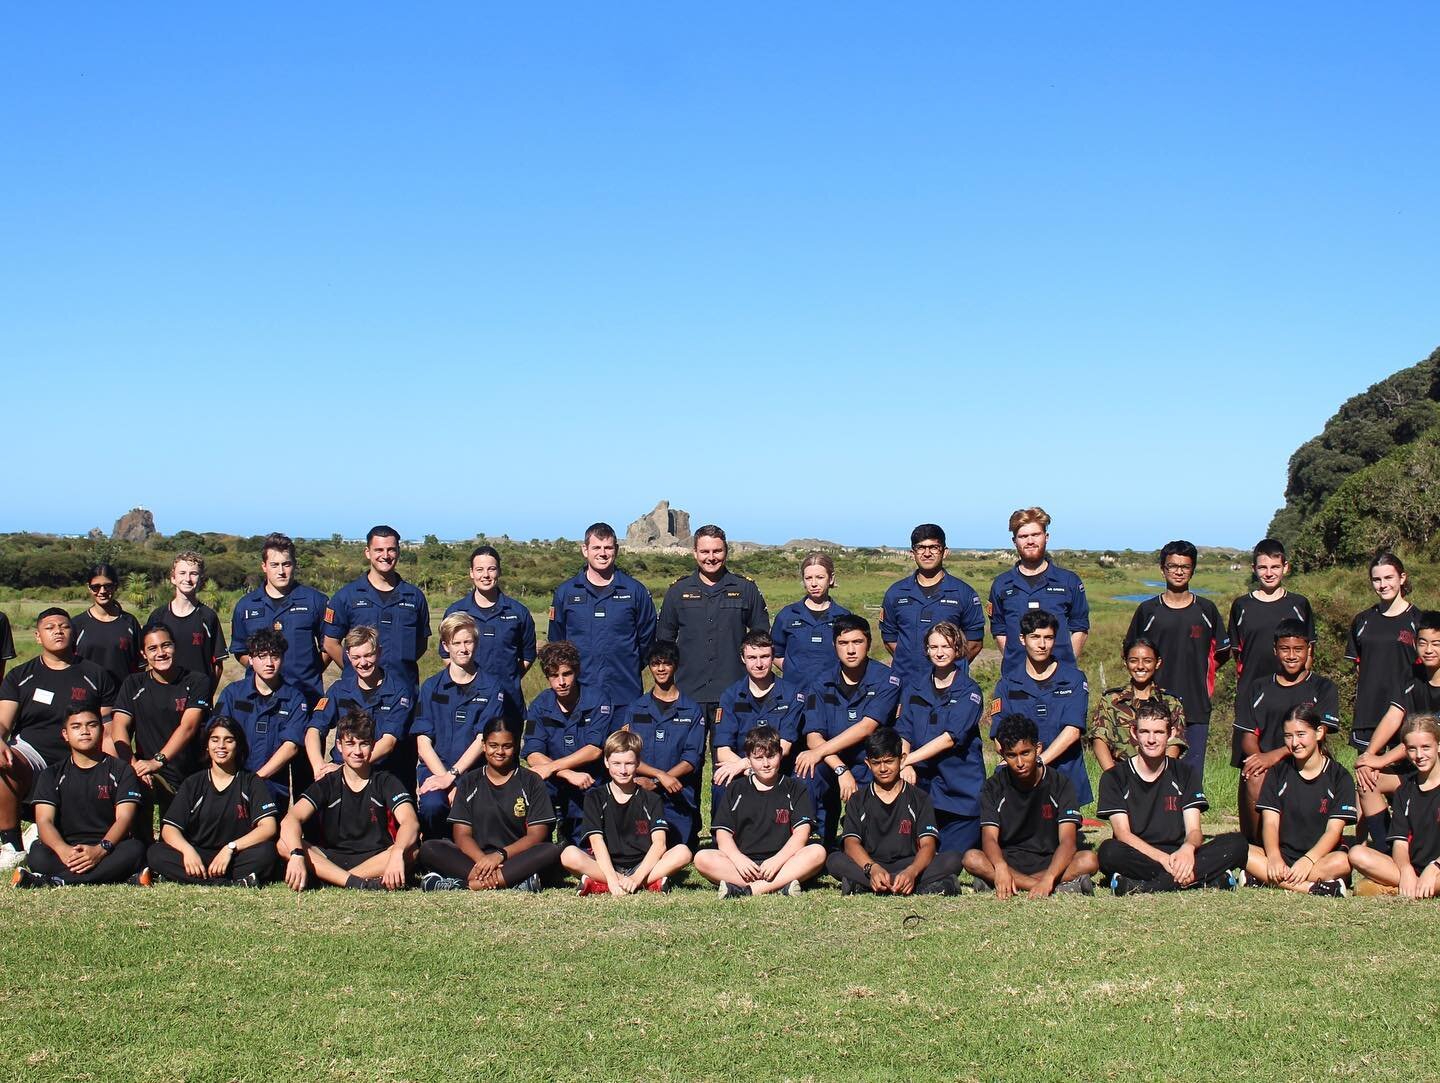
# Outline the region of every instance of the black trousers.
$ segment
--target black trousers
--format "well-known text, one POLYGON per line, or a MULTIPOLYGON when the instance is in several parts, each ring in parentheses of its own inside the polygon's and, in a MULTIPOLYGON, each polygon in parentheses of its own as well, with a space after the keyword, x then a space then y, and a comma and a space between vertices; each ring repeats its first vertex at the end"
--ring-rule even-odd
MULTIPOLYGON (((827 856, 826 871, 837 880, 852 880, 857 891, 870 891, 870 879, 859 865, 843 851, 834 851, 827 856)), ((963 853, 943 851, 937 854, 918 879, 916 889, 927 887, 947 877, 953 877, 963 869, 963 853)), ((880 864, 893 876, 909 866, 908 859, 880 864)))
POLYGON ((28 854, 28 867, 35 873, 58 879, 67 884, 94 884, 123 882, 142 869, 145 858, 145 847, 139 840, 128 838, 115 844, 114 849, 83 875, 71 872, 54 851, 38 840, 32 844, 28 854))
MULTIPOLYGON (((1168 871, 1153 859, 1124 843, 1109 839, 1100 844, 1096 855, 1104 873, 1118 873, 1129 878, 1146 882, 1156 891, 1173 891, 1181 889, 1168 871)), ((1248 854, 1248 845, 1242 834, 1235 832, 1220 835, 1196 849, 1194 865, 1196 881, 1190 886, 1201 886, 1207 881, 1225 871, 1244 867, 1248 854)))
MULTIPOLYGON (((561 852, 561 846, 549 842, 530 847, 506 859, 501 870, 501 878, 507 887, 521 883, 533 875, 545 872, 558 864, 561 852)), ((456 844, 447 840, 427 840, 421 844, 419 860, 423 870, 437 872, 444 876, 463 880, 467 879, 474 863, 456 844)))
MULTIPOLYGON (((186 872, 180 852, 165 842, 161 841, 153 844, 148 851, 148 864, 152 871, 171 881, 196 884, 210 884, 238 880, 254 873, 262 884, 276 879, 278 859, 273 843, 265 843, 237 851, 231 860, 226 876, 217 880, 207 876, 193 877, 186 872)), ((219 850, 195 847, 207 869, 219 850)))

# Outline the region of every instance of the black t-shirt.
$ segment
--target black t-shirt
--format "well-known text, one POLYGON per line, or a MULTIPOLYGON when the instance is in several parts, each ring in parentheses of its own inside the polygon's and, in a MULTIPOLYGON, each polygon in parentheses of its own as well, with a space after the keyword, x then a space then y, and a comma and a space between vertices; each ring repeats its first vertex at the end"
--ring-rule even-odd
POLYGON ((1400 694, 1391 696, 1391 703, 1401 708, 1407 717, 1426 714, 1435 715, 1440 712, 1440 686, 1431 685, 1428 675, 1417 664, 1411 681, 1405 685, 1400 694))
POLYGON ((751 775, 742 775, 731 782, 726 789, 712 827, 729 831, 738 849, 752 860, 763 861, 780 852, 789 842, 796 827, 805 825, 813 827, 815 820, 814 808, 807 787, 792 777, 780 777, 770 789, 762 789, 751 775))
POLYGON ((35 781, 31 801, 36 805, 49 805, 55 807, 55 824, 63 839, 71 845, 98 843, 115 823, 116 807, 126 803, 142 803, 143 797, 141 785, 128 765, 112 756, 102 756, 93 767, 81 768, 68 757, 42 771, 35 781))
POLYGON ((615 794, 611 783, 605 782, 590 787, 585 794, 580 838, 587 842, 595 835, 601 836, 614 868, 634 868, 641 862, 651 846, 653 833, 668 831, 669 825, 664 814, 663 800, 659 793, 638 787, 628 800, 622 802, 615 794))
POLYGON ((1348 633, 1346 657, 1359 665, 1351 740, 1358 745, 1367 743, 1398 689, 1408 685, 1416 659, 1417 620, 1419 612, 1413 605, 1397 616, 1388 617, 1383 614, 1383 606, 1378 604, 1356 615, 1348 633))
MULTIPOLYGON (((186 711, 195 707, 207 712, 211 705, 209 675, 183 671, 174 674, 174 680, 168 683, 159 681, 149 671, 130 675, 121 686, 114 705, 116 714, 127 714, 133 719, 131 738, 138 759, 148 759, 161 751, 174 733, 186 711)), ((160 775, 175 789, 200 766, 200 738, 198 729, 196 736, 183 751, 161 768, 160 775)))
POLYGON ((4 613, 0 611, 0 661, 8 661, 16 656, 11 625, 9 619, 4 613))
POLYGON ((1159 595, 1146 600, 1136 608, 1125 641, 1143 633, 1157 645, 1164 663, 1157 678, 1165 690, 1179 697, 1184 705, 1187 725, 1209 724, 1217 654, 1229 648, 1229 637, 1214 603, 1198 595, 1192 595, 1192 604, 1182 609, 1170 608, 1159 595))
POLYGON ((1324 767, 1314 779, 1306 779, 1288 758, 1268 772, 1256 802, 1256 809, 1276 812, 1280 818, 1280 849, 1287 864, 1295 862, 1322 836, 1332 818, 1350 824, 1356 823, 1358 812, 1354 780, 1348 771, 1328 756, 1324 767))
POLYGON ((1261 752, 1271 751, 1284 746, 1284 721, 1293 709, 1303 704, 1314 704, 1319 710, 1326 726, 1332 733, 1340 729, 1338 688, 1326 678, 1311 672, 1305 679, 1292 685, 1283 685, 1274 675, 1252 687, 1249 701, 1237 701, 1235 729, 1256 734, 1261 752))
POLYGON ((402 804, 414 805, 415 799, 393 775, 381 770, 375 770, 360 791, 353 791, 344 779, 346 771, 342 768, 317 781, 301 796, 318 810, 306 826, 315 825, 314 839, 325 849, 348 855, 372 855, 390 847, 396 835, 395 810, 402 804))
POLYGON ((174 660, 177 665, 192 672, 210 674, 215 662, 227 656, 226 642, 218 615, 208 606, 197 603, 196 608, 185 617, 174 615, 169 604, 156 609, 150 616, 147 623, 161 623, 170 630, 175 644, 174 660))
POLYGON ((517 768, 504 783, 498 786, 492 783, 483 766, 467 772, 458 780, 448 822, 470 827, 475 841, 482 849, 503 848, 524 838, 531 824, 552 825, 557 818, 545 784, 535 772, 522 766, 517 768))
POLYGON ((1047 767, 1034 787, 1026 789, 1016 785, 1007 767, 1002 764, 982 785, 979 797, 981 825, 992 825, 998 828, 1000 848, 1008 855, 1014 853, 1033 858, 1031 865, 1050 860, 1059 844, 1059 825, 1072 822, 1079 831, 1082 818, 1072 782, 1060 771, 1047 767))
POLYGON ((199 849, 216 850, 247 834, 263 819, 279 817, 278 806, 267 783, 252 772, 239 770, 224 790, 216 789, 209 767, 187 777, 180 785, 163 822, 177 828, 191 845, 199 849))
POLYGON ((1408 842, 1410 862, 1417 874, 1423 872, 1426 865, 1440 858, 1440 786, 1427 790, 1421 788, 1417 778, 1412 777, 1404 782, 1395 794, 1392 805, 1392 814, 1389 837, 1391 841, 1404 840, 1408 842))
POLYGON ((1313 615, 1310 604, 1304 596, 1287 590, 1281 598, 1271 601, 1262 601, 1249 592, 1233 601, 1230 611, 1228 629, 1232 649, 1235 653, 1238 680, 1236 689, 1247 690, 1254 682, 1279 672, 1274 652, 1274 631, 1282 620, 1298 620, 1304 625, 1306 638, 1315 642, 1313 615))
POLYGON ((12 730, 12 736, 23 738, 51 765, 69 758, 69 752, 61 734, 64 720, 73 709, 99 710, 113 706, 117 690, 108 673, 95 663, 88 661, 77 661, 60 670, 48 668, 42 657, 36 657, 7 672, 0 684, 0 700, 16 701, 18 707, 12 730))
POLYGON ((71 618, 72 630, 72 649, 75 656, 95 663, 107 672, 117 687, 131 674, 142 669, 141 645, 141 628, 134 616, 124 611, 114 619, 107 621, 96 618, 87 610, 71 618))
POLYGON ((1208 802, 1188 766, 1176 760, 1167 758, 1154 782, 1144 780, 1136 771, 1133 758, 1122 760, 1101 776, 1097 816, 1108 819, 1117 814, 1127 814, 1132 833, 1151 845, 1168 853, 1179 849, 1186 839, 1184 810, 1194 808, 1203 811, 1208 808, 1208 802))
POLYGON ((883 865, 913 859, 918 849, 918 841, 925 836, 935 838, 938 849, 939 833, 932 803, 926 792, 903 782, 900 793, 889 803, 883 800, 872 782, 858 791, 845 806, 843 837, 855 837, 873 860, 883 865))

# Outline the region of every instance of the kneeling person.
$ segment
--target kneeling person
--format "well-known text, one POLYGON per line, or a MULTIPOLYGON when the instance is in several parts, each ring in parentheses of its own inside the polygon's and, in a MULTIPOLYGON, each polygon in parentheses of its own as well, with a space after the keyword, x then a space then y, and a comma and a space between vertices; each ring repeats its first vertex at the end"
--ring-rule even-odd
POLYGON ((372 890, 404 888, 408 870, 417 855, 419 830, 415 799, 392 774, 370 769, 375 725, 366 713, 354 709, 339 719, 337 743, 343 759, 342 769, 315 782, 292 806, 281 827, 278 851, 286 859, 285 882, 296 891, 304 890, 312 874, 324 884, 372 890), (305 826, 318 814, 312 838, 305 838, 305 826))
POLYGON ((962 854, 954 852, 937 853, 940 835, 932 802, 924 791, 901 780, 902 740, 895 728, 883 728, 866 737, 865 753, 874 781, 858 791, 844 807, 843 850, 829 854, 826 870, 841 882, 843 895, 857 890, 894 895, 959 893, 954 877, 961 867, 962 854))
POLYGON ((101 749, 105 729, 97 711, 80 708, 66 717, 61 733, 70 755, 40 773, 31 792, 39 838, 30 846, 27 869, 16 869, 13 882, 20 887, 115 883, 138 878, 146 854, 143 844, 130 837, 133 820, 144 799, 140 784, 130 767, 101 749))
POLYGON ((685 844, 668 845, 670 827, 659 791, 642 789, 635 780, 644 743, 638 733, 622 729, 608 736, 603 747, 604 764, 611 780, 591 788, 585 793, 581 835, 591 852, 571 844, 560 854, 563 867, 580 876, 580 894, 626 895, 645 889, 662 892, 671 876, 687 867, 693 854, 685 844))
POLYGON ((1036 723, 1021 713, 1000 718, 995 734, 1003 762, 983 785, 980 793, 981 847, 964 853, 964 867, 975 879, 993 887, 998 898, 1005 899, 1022 891, 1034 899, 1057 891, 1093 894, 1092 876, 1100 870, 1094 851, 1078 849, 1078 835, 1082 819, 1072 782, 1064 775, 1040 761, 1042 748, 1036 723))
POLYGON ((780 734, 769 726, 758 726, 745 735, 744 747, 751 772, 732 781, 726 790, 713 826, 716 848, 702 849, 695 856, 695 869, 718 886, 722 899, 779 892, 798 896, 803 882, 814 878, 823 868, 827 853, 821 844, 809 841, 815 826, 814 808, 807 785, 793 778, 781 777, 782 748, 780 734))

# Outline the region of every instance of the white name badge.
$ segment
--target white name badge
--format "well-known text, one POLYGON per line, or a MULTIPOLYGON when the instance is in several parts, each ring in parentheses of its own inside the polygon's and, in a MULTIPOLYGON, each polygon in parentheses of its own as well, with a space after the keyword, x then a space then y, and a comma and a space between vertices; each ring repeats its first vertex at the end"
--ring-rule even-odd
POLYGON ((1028 608, 1033 609, 1040 609, 1040 602, 1031 600, 1028 604, 1028 608))
POLYGON ((54 693, 48 689, 36 688, 33 694, 33 701, 46 705, 52 704, 54 699, 54 693))

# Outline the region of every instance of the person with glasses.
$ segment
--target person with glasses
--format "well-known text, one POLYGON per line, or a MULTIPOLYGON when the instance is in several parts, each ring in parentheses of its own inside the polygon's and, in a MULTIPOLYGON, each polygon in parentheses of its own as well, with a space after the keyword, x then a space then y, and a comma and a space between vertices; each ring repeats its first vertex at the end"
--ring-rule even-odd
POLYGON ((1187 748, 1182 760, 1190 769, 1197 788, 1203 784, 1203 773, 1215 675, 1231 654, 1228 630, 1213 602, 1192 592, 1189 585, 1198 560, 1198 549, 1186 540, 1171 541, 1161 550, 1159 561, 1166 586, 1163 592, 1138 604, 1125 637, 1127 643, 1142 635, 1154 643, 1165 664, 1165 690, 1179 697, 1184 708, 1187 748))
POLYGON ((123 609, 116 596, 120 579, 117 572, 109 563, 99 563, 90 568, 87 578, 87 586, 93 601, 88 609, 72 617, 72 649, 76 658, 93 662, 105 670, 117 689, 130 674, 141 670, 141 626, 135 617, 123 609))
POLYGON ((880 620, 881 637, 892 657, 892 667, 906 688, 929 680, 931 666, 926 651, 927 634, 936 625, 946 620, 960 627, 964 636, 963 652, 959 660, 959 672, 968 675, 969 664, 981 651, 985 630, 985 612, 977 592, 970 585, 946 571, 944 563, 947 552, 945 532, 940 526, 928 523, 917 526, 911 533, 911 545, 916 571, 893 584, 884 595, 880 620))

